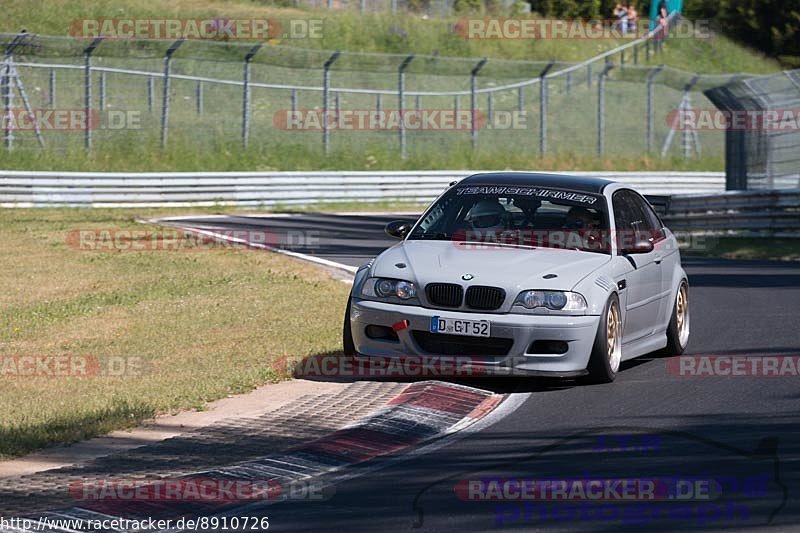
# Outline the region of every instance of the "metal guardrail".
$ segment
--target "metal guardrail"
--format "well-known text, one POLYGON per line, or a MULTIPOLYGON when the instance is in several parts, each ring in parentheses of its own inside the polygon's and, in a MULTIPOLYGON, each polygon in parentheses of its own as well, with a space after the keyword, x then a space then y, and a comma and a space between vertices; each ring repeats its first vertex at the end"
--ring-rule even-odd
POLYGON ((778 190, 735 191, 711 195, 677 195, 670 198, 664 220, 673 231, 680 233, 701 233, 745 236, 800 237, 800 189, 778 190))
MULTIPOLYGON (((326 172, 176 172, 122 173, 74 172, 0 171, 0 207, 160 207, 213 206, 266 207, 279 205, 294 206, 328 202, 431 202, 451 182, 478 172, 467 170, 442 171, 326 172)), ((724 192, 724 172, 582 172, 572 171, 558 174, 578 176, 592 176, 620 181, 648 195, 672 230, 678 233, 699 233, 744 236, 800 237, 800 189, 769 190, 724 192)))
MULTIPOLYGON (((322 202, 376 202, 380 201, 431 202, 449 183, 477 172, 468 170, 445 171, 273 172, 208 172, 128 173, 0 171, 0 207, 38 207, 61 206, 110 207, 153 207, 231 205, 246 207, 312 204, 322 202)), ((724 172, 558 172, 566 175, 602 177, 626 183, 645 194, 666 195, 681 193, 715 193, 724 191, 724 172)))

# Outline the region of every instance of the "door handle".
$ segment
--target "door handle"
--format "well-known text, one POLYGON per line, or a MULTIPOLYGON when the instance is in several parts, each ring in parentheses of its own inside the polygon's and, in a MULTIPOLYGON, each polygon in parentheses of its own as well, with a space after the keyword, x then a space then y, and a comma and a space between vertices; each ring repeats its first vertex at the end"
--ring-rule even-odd
POLYGON ((654 260, 655 264, 661 264, 662 260, 663 259, 661 255, 656 255, 654 260))

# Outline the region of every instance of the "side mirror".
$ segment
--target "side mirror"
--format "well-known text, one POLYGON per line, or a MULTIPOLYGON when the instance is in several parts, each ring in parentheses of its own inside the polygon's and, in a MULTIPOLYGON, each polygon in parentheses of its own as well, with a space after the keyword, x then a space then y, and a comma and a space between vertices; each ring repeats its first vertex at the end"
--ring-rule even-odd
POLYGON ((652 241, 644 238, 638 238, 624 247, 620 246, 619 252, 621 255, 636 254, 642 254, 652 252, 654 249, 654 245, 652 241))
POLYGON ((412 228, 413 224, 407 221, 397 220, 399 221, 393 221, 387 224, 385 228, 385 233, 389 236, 395 238, 403 239, 409 232, 412 228))

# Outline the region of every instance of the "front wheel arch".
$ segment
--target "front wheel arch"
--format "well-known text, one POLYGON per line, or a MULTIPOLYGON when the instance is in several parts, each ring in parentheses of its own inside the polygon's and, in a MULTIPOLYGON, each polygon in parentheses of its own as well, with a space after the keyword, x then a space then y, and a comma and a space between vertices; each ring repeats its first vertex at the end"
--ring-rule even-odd
POLYGON ((622 332, 624 324, 619 298, 617 292, 612 292, 608 297, 599 321, 597 331, 587 367, 589 373, 587 378, 590 383, 608 383, 614 381, 619 370, 622 358, 622 332))

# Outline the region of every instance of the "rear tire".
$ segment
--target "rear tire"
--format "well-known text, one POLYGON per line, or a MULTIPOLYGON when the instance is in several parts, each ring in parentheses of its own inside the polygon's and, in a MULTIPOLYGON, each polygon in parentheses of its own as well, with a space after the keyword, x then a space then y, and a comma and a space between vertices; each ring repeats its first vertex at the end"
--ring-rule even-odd
POLYGON ((342 336, 343 342, 343 353, 347 356, 356 356, 356 351, 353 339, 350 318, 351 302, 348 298, 344 319, 342 336))
POLYGON ((590 383, 609 383, 615 380, 621 361, 622 322, 618 296, 612 293, 607 302, 600 320, 587 369, 589 374, 586 380, 590 383))
POLYGON ((688 343, 690 327, 689 305, 688 294, 688 284, 686 280, 682 280, 677 292, 670 321, 666 332, 667 338, 667 345, 663 350, 663 354, 672 356, 683 354, 688 343))

